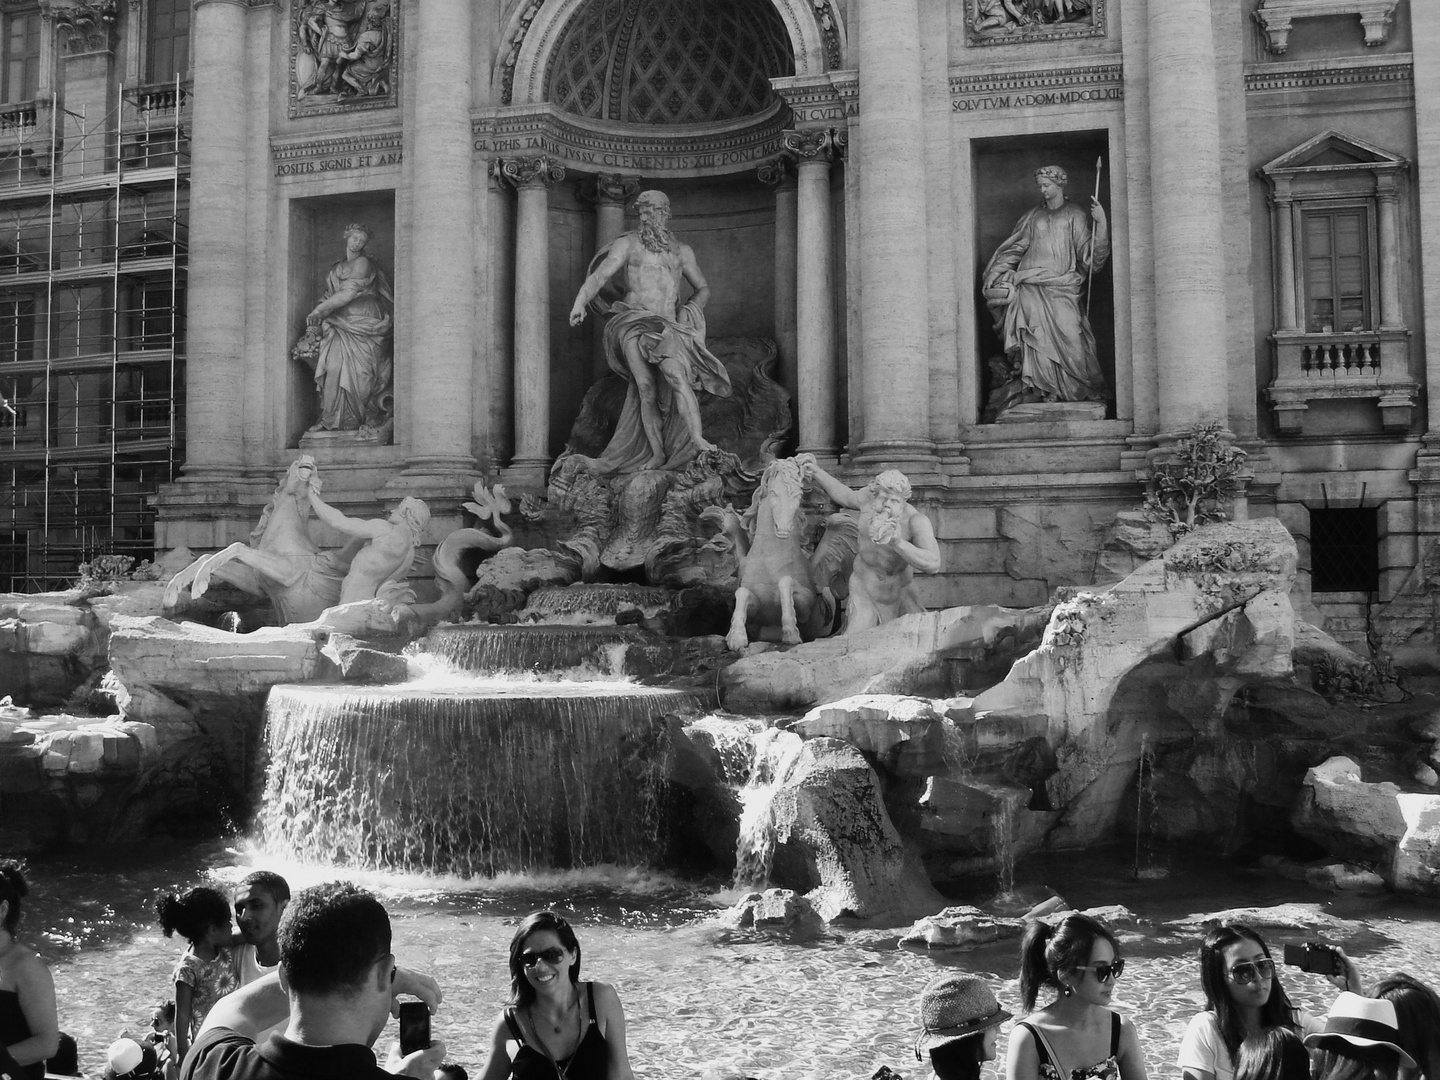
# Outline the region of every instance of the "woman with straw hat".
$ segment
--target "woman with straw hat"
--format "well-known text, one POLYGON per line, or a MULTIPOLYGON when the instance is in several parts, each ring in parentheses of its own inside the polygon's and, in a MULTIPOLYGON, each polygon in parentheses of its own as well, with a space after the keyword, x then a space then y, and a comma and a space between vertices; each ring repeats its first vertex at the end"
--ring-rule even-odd
POLYGON ((1335 1000, 1328 1012, 1323 1030, 1306 1036, 1303 1042, 1316 1053, 1313 1077, 1317 1080, 1395 1080, 1400 1068, 1416 1069, 1416 1062, 1398 1043, 1399 1034, 1396 1009, 1390 1000, 1365 997, 1351 992, 1342 992, 1335 1000))
POLYGON ((915 1051, 917 1060, 923 1060, 924 1051, 929 1052, 932 1069, 937 1080, 979 1080, 982 1062, 996 1059, 999 1026, 1013 1015, 1001 1008, 985 981, 975 976, 955 972, 936 977, 923 990, 920 999, 922 1031, 917 1040, 915 1051))

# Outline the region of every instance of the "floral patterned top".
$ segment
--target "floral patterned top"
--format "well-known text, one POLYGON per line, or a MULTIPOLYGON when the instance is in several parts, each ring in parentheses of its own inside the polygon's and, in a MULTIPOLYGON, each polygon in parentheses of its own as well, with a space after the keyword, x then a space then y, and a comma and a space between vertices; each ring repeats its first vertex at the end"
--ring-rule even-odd
POLYGON ((1064 1076, 1056 1063, 1057 1058, 1041 1030, 1022 1020, 1020 1025, 1027 1028, 1035 1039, 1039 1065, 1039 1080, 1120 1080, 1118 1056, 1121 1022, 1119 1015, 1112 1012, 1112 1028, 1110 1054, 1106 1059, 1087 1067, 1072 1069, 1068 1077, 1064 1076))
POLYGON ((172 981, 177 984, 185 984, 191 987, 190 1037, 195 1036, 215 1001, 239 987, 233 956, 230 949, 218 949, 216 957, 209 961, 202 960, 188 949, 174 969, 172 981))

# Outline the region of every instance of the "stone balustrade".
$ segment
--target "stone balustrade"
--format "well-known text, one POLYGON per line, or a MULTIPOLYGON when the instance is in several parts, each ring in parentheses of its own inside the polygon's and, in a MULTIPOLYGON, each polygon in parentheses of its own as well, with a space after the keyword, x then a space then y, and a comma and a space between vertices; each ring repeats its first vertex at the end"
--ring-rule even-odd
POLYGON ((1267 391, 1281 433, 1301 434, 1309 400, 1377 399, 1385 430, 1403 430, 1409 427, 1418 387, 1408 370, 1409 334, 1404 329, 1316 334, 1279 330, 1273 335, 1277 376, 1267 391))

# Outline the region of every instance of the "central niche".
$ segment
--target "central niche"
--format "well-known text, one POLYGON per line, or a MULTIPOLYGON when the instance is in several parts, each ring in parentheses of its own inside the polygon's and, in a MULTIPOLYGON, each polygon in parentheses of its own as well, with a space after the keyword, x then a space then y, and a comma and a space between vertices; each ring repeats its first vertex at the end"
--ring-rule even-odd
POLYGON ((713 124, 763 113, 776 101, 769 79, 794 74, 794 61, 788 34, 773 6, 765 0, 592 0, 570 21, 552 57, 546 79, 547 99, 568 113, 596 120, 642 125, 713 124))

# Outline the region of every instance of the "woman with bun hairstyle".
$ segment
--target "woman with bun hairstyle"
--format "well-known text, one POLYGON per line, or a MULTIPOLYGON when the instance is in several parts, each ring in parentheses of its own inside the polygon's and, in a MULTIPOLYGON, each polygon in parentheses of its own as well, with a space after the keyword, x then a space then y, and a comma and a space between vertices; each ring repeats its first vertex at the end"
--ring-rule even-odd
POLYGON ((53 980, 45 963, 30 949, 18 942, 16 935, 22 912, 21 901, 29 892, 21 864, 12 860, 2 860, 0 864, 0 1070, 17 1072, 28 1080, 43 1080, 46 1060, 56 1054, 59 1046, 59 1028, 53 980))
MULTIPOLYGON (((1236 923, 1214 927, 1203 939, 1199 953, 1201 983, 1208 1008, 1190 1019, 1176 1060, 1185 1080, 1234 1080, 1238 1050, 1246 1039, 1281 1027, 1302 1036, 1320 1030, 1323 1021, 1293 1006, 1281 982, 1278 969, 1263 938, 1250 927, 1236 923)), ((1343 962, 1345 974, 1328 978, 1338 987, 1359 988, 1360 973, 1342 951, 1336 950, 1343 962)))
POLYGON ((229 899, 215 888, 201 886, 191 889, 182 895, 168 894, 157 900, 156 910, 164 935, 169 938, 177 929, 189 943, 189 947, 175 967, 172 977, 175 987, 175 1018, 176 1058, 183 1061, 193 1038, 216 1001, 238 987, 239 983, 230 946, 233 935, 229 899))
POLYGON ((1020 986, 1025 1018, 1015 1024, 1009 1039, 1006 1080, 1146 1080, 1146 1069, 1134 1025, 1108 1007, 1124 965, 1114 933, 1097 920, 1079 913, 1068 915, 1054 926, 1032 921, 1022 940, 1020 986), (1055 990, 1058 995, 1041 1009, 1034 1008, 1042 988, 1055 990))
POLYGON ((1421 981, 1406 973, 1397 972, 1381 979, 1374 988, 1373 996, 1389 1001, 1395 1009, 1398 1035, 1395 1041, 1417 1064, 1415 1071, 1402 1068, 1402 1074, 1412 1078, 1418 1075, 1425 1080, 1440 1080, 1440 995, 1421 981))

